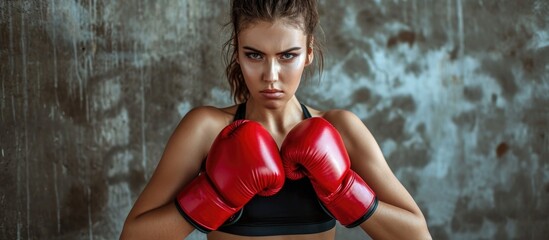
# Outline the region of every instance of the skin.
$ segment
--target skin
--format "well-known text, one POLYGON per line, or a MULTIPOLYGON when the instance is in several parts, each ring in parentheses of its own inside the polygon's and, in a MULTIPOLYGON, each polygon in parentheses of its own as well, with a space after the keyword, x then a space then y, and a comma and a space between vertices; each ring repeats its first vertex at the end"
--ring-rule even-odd
MULTIPOLYGON (((278 20, 272 23, 260 21, 241 31, 238 37, 239 45, 237 61, 241 67, 250 95, 246 110, 246 118, 261 123, 272 136, 280 147, 288 132, 302 120, 303 113, 295 94, 299 86, 304 69, 313 61, 313 50, 307 47, 307 37, 301 29, 282 20, 278 20)), ((236 105, 225 108, 218 108, 206 106, 193 109, 183 118, 168 141, 163 155, 149 182, 137 200, 125 223, 121 239, 182 239, 191 233, 194 229, 178 212, 173 203, 174 198, 180 189, 191 181, 198 173, 215 137, 224 127, 232 122, 236 109, 236 105)), ((314 117, 323 117, 334 125, 342 136, 351 161, 352 170, 359 174, 378 196, 379 206, 373 215, 359 226, 374 239, 431 239, 423 214, 411 196, 394 175, 383 156, 379 147, 371 133, 359 118, 351 112, 344 110, 321 111, 308 108, 314 117)), ((325 232, 314 234, 258 237, 243 237, 215 231, 208 234, 208 239, 249 239, 282 240, 335 239, 335 228, 325 232)))

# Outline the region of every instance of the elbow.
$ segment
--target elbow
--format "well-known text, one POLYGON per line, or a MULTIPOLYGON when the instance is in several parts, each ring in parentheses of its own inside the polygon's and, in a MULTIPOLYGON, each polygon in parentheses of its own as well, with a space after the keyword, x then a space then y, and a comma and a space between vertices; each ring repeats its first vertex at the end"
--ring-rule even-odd
POLYGON ((132 219, 129 217, 125 220, 119 239, 121 240, 132 239, 136 239, 135 236, 132 236, 132 231, 131 231, 133 223, 132 219))
POLYGON ((405 234, 406 235, 401 235, 397 238, 407 239, 422 240, 432 240, 432 237, 429 230, 428 225, 424 216, 421 212, 416 212, 418 213, 413 213, 413 217, 409 219, 408 223, 410 228, 408 230, 410 231, 405 231, 406 233, 402 232, 400 232, 405 234))
POLYGON ((412 229, 409 229, 412 231, 406 232, 404 236, 400 233, 398 233, 399 237, 397 238, 401 239, 405 239, 424 240, 432 240, 432 237, 427 227, 427 226, 422 224, 421 226, 416 226, 412 229))
POLYGON ((430 235, 429 231, 426 231, 425 233, 420 236, 422 237, 418 239, 427 240, 432 240, 432 236, 430 235))
POLYGON ((427 228, 425 230, 420 232, 418 235, 418 239, 425 240, 432 240, 432 237, 430 233, 427 228))
POLYGON ((120 240, 131 239, 129 235, 127 222, 125 222, 123 227, 119 238, 120 240))
POLYGON ((417 239, 424 240, 432 240, 432 237, 428 228, 428 226, 425 220, 422 215, 423 222, 422 220, 421 223, 419 227, 417 229, 417 239))

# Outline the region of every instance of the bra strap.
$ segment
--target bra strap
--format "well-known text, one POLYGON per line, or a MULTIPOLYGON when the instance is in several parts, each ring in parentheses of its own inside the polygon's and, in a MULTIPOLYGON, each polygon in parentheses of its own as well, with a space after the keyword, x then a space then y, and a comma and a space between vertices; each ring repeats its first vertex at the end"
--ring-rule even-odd
MULTIPOLYGON (((246 102, 245 102, 238 105, 233 121, 245 119, 246 109, 246 102)), ((305 105, 300 103, 302 110, 304 119, 311 118, 312 116, 311 114, 305 105)))
POLYGON ((233 121, 245 119, 246 109, 246 102, 242 103, 240 103, 237 108, 233 121))
POLYGON ((305 105, 300 103, 303 113, 305 119, 309 118, 313 117, 312 116, 305 105))

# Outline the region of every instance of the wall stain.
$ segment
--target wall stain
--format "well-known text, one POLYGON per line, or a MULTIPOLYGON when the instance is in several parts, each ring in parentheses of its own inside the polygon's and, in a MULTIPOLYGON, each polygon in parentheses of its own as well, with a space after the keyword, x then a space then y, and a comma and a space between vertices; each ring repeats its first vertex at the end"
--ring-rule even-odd
POLYGON ((473 131, 476 125, 477 119, 478 121, 478 116, 479 112, 477 111, 467 111, 453 117, 452 120, 456 125, 461 126, 461 129, 465 131, 473 131))
POLYGON ((392 100, 391 108, 394 110, 395 109, 399 109, 405 111, 403 112, 408 112, 412 113, 416 111, 417 108, 416 103, 412 95, 407 95, 405 96, 395 96, 392 100))
POLYGON ((392 48, 399 44, 408 44, 409 48, 413 46, 416 40, 416 35, 414 32, 410 31, 401 31, 395 36, 390 37, 387 41, 387 46, 388 48, 392 48))
POLYGON ((509 60, 493 61, 484 61, 482 65, 482 69, 487 73, 491 75, 498 83, 501 87, 503 91, 503 96, 509 99, 513 99, 519 90, 517 89, 519 88, 516 82, 515 76, 510 68, 506 67, 508 65, 514 65, 515 59, 507 59, 509 60), (507 62, 506 64, 502 64, 502 62, 507 62))
POLYGON ((368 76, 370 73, 370 68, 368 63, 365 58, 357 54, 352 54, 352 55, 345 63, 344 68, 345 72, 351 73, 352 75, 357 76, 368 76))
POLYGON ((356 89, 353 94, 353 101, 356 102, 366 103, 370 101, 372 97, 372 93, 371 93, 370 89, 366 88, 359 88, 361 89, 356 89))
POLYGON ((507 143, 503 142, 499 144, 498 145, 496 149, 496 155, 499 159, 500 158, 508 152, 510 147, 509 146, 507 143))
POLYGON ((466 99, 472 102, 478 102, 482 100, 483 96, 483 89, 479 87, 465 86, 463 89, 463 94, 466 99))

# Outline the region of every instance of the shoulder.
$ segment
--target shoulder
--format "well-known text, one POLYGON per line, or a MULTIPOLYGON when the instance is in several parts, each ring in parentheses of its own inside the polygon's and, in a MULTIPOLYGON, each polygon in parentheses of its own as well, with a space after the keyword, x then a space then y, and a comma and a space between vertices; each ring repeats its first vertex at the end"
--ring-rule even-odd
POLYGON ((332 109, 325 111, 318 110, 308 106, 307 107, 313 117, 322 117, 333 125, 342 135, 347 135, 344 133, 352 132, 358 130, 355 128, 362 128, 364 131, 366 127, 362 121, 357 115, 352 112, 348 110, 342 109, 332 109))
POLYGON ((319 116, 322 117, 332 124, 338 131, 344 141, 349 153, 360 153, 356 155, 364 154, 364 151, 373 150, 372 147, 378 147, 377 143, 374 137, 363 121, 354 113, 350 111, 342 109, 333 109, 321 113, 319 116))
POLYGON ((185 117, 190 118, 198 118, 215 119, 219 119, 230 118, 234 116, 234 112, 236 109, 236 105, 233 105, 233 106, 221 108, 220 107, 208 106, 200 106, 192 108, 185 116, 185 117))
POLYGON ((361 119, 354 113, 350 111, 342 109, 334 109, 323 112, 319 115, 328 121, 333 125, 340 131, 344 131, 344 132, 356 130, 355 128, 360 127, 365 127, 365 126, 361 119))
POLYGON ((171 139, 172 144, 180 147, 184 146, 194 146, 196 150, 200 150, 206 154, 215 137, 224 127, 231 123, 234 117, 234 113, 236 110, 236 106, 232 106, 224 108, 220 108, 211 106, 200 106, 192 109, 188 112, 185 115, 180 121, 173 133, 171 139), (189 139, 193 139, 193 141, 189 141, 189 139))
POLYGON ((195 107, 185 114, 180 123, 180 125, 190 126, 197 130, 203 129, 202 130, 215 128, 221 126, 225 126, 229 124, 233 120, 236 109, 236 105, 228 107, 222 108, 211 106, 203 106, 195 107))

